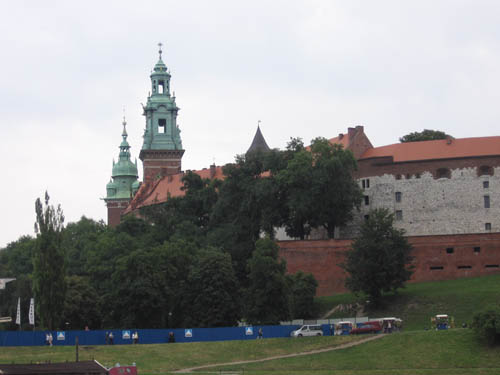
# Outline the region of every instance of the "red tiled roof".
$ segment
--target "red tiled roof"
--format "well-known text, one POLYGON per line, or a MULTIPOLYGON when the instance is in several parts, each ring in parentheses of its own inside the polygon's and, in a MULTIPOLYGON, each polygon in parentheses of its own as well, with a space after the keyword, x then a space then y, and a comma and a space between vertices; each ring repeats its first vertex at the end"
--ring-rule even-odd
POLYGON ((349 145, 349 137, 348 133, 344 134, 340 134, 339 136, 329 139, 329 142, 333 144, 338 144, 342 145, 344 149, 347 149, 349 145))
MULTIPOLYGON (((181 189, 184 185, 182 179, 185 174, 183 173, 178 173, 170 176, 166 176, 149 184, 142 184, 131 203, 124 212, 124 215, 140 207, 161 203, 166 201, 170 197, 175 197, 182 196, 186 193, 181 189)), ((211 170, 206 168, 202 170, 192 171, 194 173, 199 175, 203 179, 211 179, 211 170)), ((224 179, 221 166, 216 166, 213 179, 224 179)))
POLYGON ((446 159, 500 155, 500 136, 486 137, 437 140, 401 143, 369 149, 360 157, 360 160, 381 157, 393 157, 393 162, 417 161, 439 159, 446 159))

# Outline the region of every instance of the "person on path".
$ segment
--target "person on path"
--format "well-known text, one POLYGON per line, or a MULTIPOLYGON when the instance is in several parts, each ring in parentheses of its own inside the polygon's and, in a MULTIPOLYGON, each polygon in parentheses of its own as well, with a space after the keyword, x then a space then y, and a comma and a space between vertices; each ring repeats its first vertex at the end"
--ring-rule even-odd
POLYGON ((133 344, 137 344, 139 339, 139 336, 137 331, 136 331, 132 334, 133 344))
POLYGON ((49 332, 48 337, 49 346, 53 346, 53 337, 51 333, 50 334, 49 332))
POLYGON ((114 344, 114 337, 113 332, 110 332, 109 335, 109 344, 112 345, 114 344))
POLYGON ((257 339, 262 339, 263 337, 263 332, 262 328, 259 328, 258 332, 258 336, 257 339))

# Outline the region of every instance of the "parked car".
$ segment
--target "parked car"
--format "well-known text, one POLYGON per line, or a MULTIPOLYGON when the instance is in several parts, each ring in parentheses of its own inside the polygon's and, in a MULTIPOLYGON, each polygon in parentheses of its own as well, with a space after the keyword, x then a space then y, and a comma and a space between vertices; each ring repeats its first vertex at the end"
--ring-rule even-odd
POLYGON ((298 329, 291 332, 290 336, 293 337, 314 336, 321 336, 323 335, 323 331, 321 325, 304 325, 298 329))
POLYGON ((378 333, 382 331, 382 327, 379 321, 369 321, 363 323, 356 328, 353 328, 350 333, 353 334, 377 333, 378 333))

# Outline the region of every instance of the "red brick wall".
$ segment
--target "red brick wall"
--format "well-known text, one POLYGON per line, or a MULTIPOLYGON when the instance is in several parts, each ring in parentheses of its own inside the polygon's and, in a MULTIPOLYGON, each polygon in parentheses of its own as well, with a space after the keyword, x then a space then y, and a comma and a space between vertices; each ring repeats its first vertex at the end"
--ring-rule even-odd
POLYGON ((159 176, 163 177, 164 176, 180 173, 181 169, 181 162, 184 150, 141 150, 140 157, 143 162, 143 179, 146 183, 155 179, 159 176))
POLYGON ((125 210, 129 203, 129 200, 125 200, 123 201, 111 201, 107 202, 108 216, 108 226, 113 227, 115 227, 120 223, 121 219, 122 212, 125 210))
MULTIPOLYGON (((485 267, 489 265, 500 265, 500 233, 492 233, 490 234, 476 234, 409 237, 409 241, 414 247, 414 259, 415 271, 410 282, 416 282, 436 280, 446 280, 464 277, 485 275, 500 272, 500 267, 485 267), (453 248, 453 254, 447 254, 446 248, 453 248), (444 267, 439 270, 431 270, 430 267, 444 267), (479 252, 474 252, 474 247, 480 247, 479 252), (458 268, 458 267, 470 266, 472 268, 458 268)), ((347 291, 344 286, 345 273, 338 265, 344 260, 344 252, 350 248, 351 240, 316 240, 314 241, 283 241, 279 242, 281 257, 286 260, 288 273, 294 273, 300 270, 313 274, 319 284, 317 292, 318 297, 347 291)))

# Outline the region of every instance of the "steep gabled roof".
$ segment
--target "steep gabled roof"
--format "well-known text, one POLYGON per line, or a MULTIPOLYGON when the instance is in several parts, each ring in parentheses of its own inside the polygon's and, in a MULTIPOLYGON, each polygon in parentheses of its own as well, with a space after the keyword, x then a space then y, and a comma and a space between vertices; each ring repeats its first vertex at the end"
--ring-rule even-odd
POLYGON ((359 158, 360 160, 367 159, 385 157, 392 157, 394 162, 399 162, 418 161, 440 159, 450 159, 470 157, 476 157, 500 155, 500 136, 492 137, 480 137, 474 138, 450 139, 400 143, 369 149, 359 158))
MULTIPOLYGON (((186 195, 182 189, 184 185, 182 179, 185 174, 181 173, 172 175, 166 176, 150 183, 143 183, 127 208, 123 214, 126 214, 141 207, 162 203, 167 201, 169 197, 177 197, 186 195)), ((218 179, 222 180, 226 177, 223 174, 221 166, 211 166, 211 168, 206 168, 201 170, 191 171, 204 179, 218 179)))

